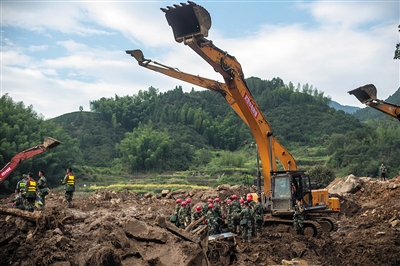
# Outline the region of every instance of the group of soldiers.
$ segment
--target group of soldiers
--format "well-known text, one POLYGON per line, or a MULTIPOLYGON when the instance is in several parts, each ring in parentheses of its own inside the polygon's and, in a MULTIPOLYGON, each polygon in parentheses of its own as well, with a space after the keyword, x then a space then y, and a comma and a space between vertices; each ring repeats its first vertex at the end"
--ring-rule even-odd
MULTIPOLYGON (((49 192, 49 188, 47 186, 47 182, 44 171, 40 170, 38 173, 39 178, 38 181, 35 180, 32 172, 22 175, 21 180, 17 184, 15 191, 16 195, 14 202, 13 207, 31 212, 33 212, 35 208, 35 203, 37 202, 39 207, 40 206, 44 207, 46 202, 45 199, 49 192)), ((70 205, 72 201, 73 193, 75 190, 75 178, 72 173, 72 169, 68 167, 67 172, 64 179, 59 182, 65 185, 65 194, 66 202, 70 205)))
POLYGON ((226 205, 221 206, 221 200, 218 198, 209 198, 205 204, 196 206, 193 211, 191 206, 192 202, 191 198, 185 199, 187 200, 177 199, 173 214, 170 220, 172 222, 178 227, 183 229, 187 227, 192 221, 203 220, 203 224, 207 224, 209 232, 209 235, 213 235, 223 233, 223 228, 226 223, 227 225, 228 231, 234 233, 239 233, 241 232, 244 242, 250 242, 253 236, 259 237, 262 233, 263 215, 263 208, 259 197, 255 203, 252 194, 248 194, 246 200, 243 199, 234 194, 225 201, 226 205))
POLYGON ((42 170, 38 172, 39 179, 38 181, 34 180, 32 171, 23 175, 21 180, 17 184, 15 191, 16 195, 14 202, 14 207, 19 209, 28 211, 33 212, 35 208, 35 202, 40 202, 40 205, 43 206, 45 205, 45 198, 49 191, 47 185, 47 181, 44 175, 44 171, 42 170))

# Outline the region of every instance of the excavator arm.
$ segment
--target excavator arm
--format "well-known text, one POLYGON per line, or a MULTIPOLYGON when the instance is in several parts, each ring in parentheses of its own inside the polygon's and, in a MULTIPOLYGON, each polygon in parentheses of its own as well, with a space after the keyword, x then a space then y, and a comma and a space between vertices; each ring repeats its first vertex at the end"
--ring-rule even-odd
POLYGON ((400 122, 400 106, 386 102, 382 100, 377 99, 376 94, 377 96, 377 91, 376 87, 372 84, 368 84, 366 85, 358 88, 348 92, 348 93, 353 95, 362 103, 373 108, 389 115, 399 120, 400 122))
POLYGON ((166 9, 161 9, 166 15, 167 20, 173 30, 175 38, 177 42, 183 42, 191 48, 207 62, 211 65, 213 69, 221 74, 225 82, 224 84, 216 81, 182 72, 174 68, 144 58, 143 53, 139 50, 130 50, 125 52, 135 58, 141 66, 177 79, 220 93, 228 103, 250 128, 257 144, 263 169, 264 181, 264 193, 269 194, 271 189, 271 171, 277 171, 277 167, 276 160, 279 160, 285 170, 296 170, 297 166, 295 160, 288 150, 279 143, 273 135, 271 128, 254 99, 245 81, 241 66, 236 58, 223 51, 217 47, 209 40, 205 38, 211 25, 211 18, 207 11, 202 7, 194 3, 189 1, 188 4, 175 5, 166 9))
POLYGON ((0 184, 11 174, 20 163, 24 161, 42 153, 57 146, 63 143, 51 137, 46 137, 43 144, 40 144, 18 153, 12 158, 10 162, 5 165, 0 171, 0 184))

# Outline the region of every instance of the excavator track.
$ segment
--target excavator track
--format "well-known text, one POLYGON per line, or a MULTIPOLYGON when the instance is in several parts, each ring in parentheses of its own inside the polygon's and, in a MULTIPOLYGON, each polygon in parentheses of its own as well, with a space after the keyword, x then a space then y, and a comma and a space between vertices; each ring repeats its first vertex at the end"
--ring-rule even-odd
POLYGON ((337 222, 334 218, 330 217, 309 216, 308 216, 308 220, 309 219, 316 222, 320 224, 321 227, 323 232, 331 232, 336 231, 338 230, 338 226, 337 222))
MULTIPOLYGON (((322 227, 321 226, 317 221, 311 220, 304 220, 304 234, 310 236, 318 238, 320 237, 323 231, 322 227)), ((293 227, 293 220, 288 219, 274 218, 265 218, 264 221, 264 226, 284 225, 287 226, 293 227)))

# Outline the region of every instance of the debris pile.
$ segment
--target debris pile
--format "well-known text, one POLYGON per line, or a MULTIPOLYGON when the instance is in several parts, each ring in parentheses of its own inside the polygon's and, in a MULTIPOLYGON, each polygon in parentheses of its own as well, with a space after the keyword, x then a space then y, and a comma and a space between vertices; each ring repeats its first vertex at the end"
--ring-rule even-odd
POLYGON ((335 194, 341 199, 341 214, 333 214, 340 224, 337 232, 325 233, 319 238, 297 235, 292 231, 279 230, 279 228, 265 228, 263 236, 252 240, 251 244, 243 244, 240 236, 207 242, 207 234, 195 235, 175 227, 169 220, 175 204, 175 199, 191 197, 193 201, 193 208, 198 204, 204 204, 208 198, 218 197, 223 201, 232 194, 243 195, 250 192, 255 192, 255 188, 225 185, 215 189, 206 190, 174 191, 163 191, 163 195, 141 195, 128 191, 120 192, 100 191, 84 198, 74 199, 72 208, 66 208, 63 195, 53 191, 46 197, 46 208, 30 213, 10 208, 11 197, 0 200, 0 261, 5 265, 23 265, 27 264, 46 265, 220 265, 400 265, 400 176, 388 181, 381 181, 369 178, 358 178, 353 176, 334 181, 338 189, 338 183, 349 181, 357 186, 341 185, 352 190, 344 192, 337 189, 335 194))

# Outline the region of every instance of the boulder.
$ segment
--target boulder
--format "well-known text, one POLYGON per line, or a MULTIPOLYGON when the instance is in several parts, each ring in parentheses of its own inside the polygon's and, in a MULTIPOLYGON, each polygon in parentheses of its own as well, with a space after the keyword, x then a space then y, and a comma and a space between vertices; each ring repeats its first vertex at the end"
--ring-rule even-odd
POLYGON ((354 193, 358 191, 361 187, 361 185, 362 181, 358 178, 352 174, 348 176, 343 178, 331 187, 328 189, 328 193, 333 194, 343 195, 345 193, 354 193))

